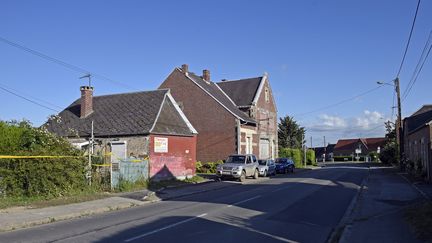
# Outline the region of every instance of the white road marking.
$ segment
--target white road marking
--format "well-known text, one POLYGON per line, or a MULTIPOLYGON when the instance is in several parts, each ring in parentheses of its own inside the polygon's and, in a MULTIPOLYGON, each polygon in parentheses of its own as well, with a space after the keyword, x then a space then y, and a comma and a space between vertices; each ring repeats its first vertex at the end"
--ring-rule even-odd
POLYGON ((230 207, 244 203, 258 198, 262 196, 261 195, 257 195, 257 196, 244 200, 228 205, 226 206, 229 207, 230 207))
POLYGON ((196 219, 201 218, 207 215, 207 213, 206 213, 187 219, 161 228, 148 232, 126 240, 123 242, 130 242, 147 236, 153 234, 157 233, 161 231, 169 229, 188 222, 192 221, 196 219))

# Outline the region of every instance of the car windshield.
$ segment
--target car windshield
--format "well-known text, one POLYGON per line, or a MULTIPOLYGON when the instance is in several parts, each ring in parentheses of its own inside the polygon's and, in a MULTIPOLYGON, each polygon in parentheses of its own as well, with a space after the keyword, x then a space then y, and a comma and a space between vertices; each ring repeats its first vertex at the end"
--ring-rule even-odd
POLYGON ((258 160, 259 165, 266 165, 266 162, 268 161, 264 160, 258 160))
POLYGON ((226 163, 244 163, 245 161, 246 156, 229 156, 227 160, 226 159, 226 163))
POLYGON ((275 161, 275 163, 283 163, 287 161, 287 159, 281 158, 277 158, 275 161))

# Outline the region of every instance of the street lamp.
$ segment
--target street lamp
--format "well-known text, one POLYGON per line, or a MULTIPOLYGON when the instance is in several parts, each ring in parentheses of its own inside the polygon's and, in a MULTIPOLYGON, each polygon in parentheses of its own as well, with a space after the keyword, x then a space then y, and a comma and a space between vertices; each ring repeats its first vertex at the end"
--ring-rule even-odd
POLYGON ((397 78, 393 80, 394 84, 390 84, 392 83, 378 81, 377 84, 382 85, 389 85, 395 87, 395 90, 397 94, 397 99, 398 115, 396 123, 396 133, 397 143, 399 147, 399 156, 401 168, 402 170, 404 169, 403 160, 403 140, 402 127, 401 108, 400 90, 400 86, 399 79, 397 76, 397 78))

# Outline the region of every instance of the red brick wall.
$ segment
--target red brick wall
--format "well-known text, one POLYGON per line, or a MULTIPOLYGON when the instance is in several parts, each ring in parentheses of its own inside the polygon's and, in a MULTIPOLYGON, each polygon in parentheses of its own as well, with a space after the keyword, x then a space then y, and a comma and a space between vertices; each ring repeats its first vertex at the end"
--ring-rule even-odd
POLYGON ((236 118, 199 87, 185 76, 181 71, 175 69, 160 86, 159 89, 169 88, 173 97, 178 103, 182 103, 183 111, 189 120, 198 132, 197 141, 197 160, 206 162, 226 159, 229 154, 236 153, 236 118))
POLYGON ((261 137, 265 138, 269 138, 271 145, 269 150, 271 156, 274 152, 277 157, 278 149, 278 141, 277 128, 278 120, 276 106, 273 94, 271 88, 269 84, 269 80, 266 80, 257 102, 256 107, 256 118, 259 123, 258 129, 258 133, 261 137), (268 91, 268 103, 265 98, 266 88, 268 91), (272 151, 273 139, 274 141, 274 150, 276 151, 272 151), (265 120, 269 118, 269 120, 265 120))
POLYGON ((157 135, 150 135, 149 155, 150 161, 150 178, 158 180, 171 178, 174 177, 181 177, 192 176, 195 174, 196 152, 196 136, 192 137, 157 135), (168 138, 168 153, 158 153, 154 152, 154 138, 157 137, 168 138))
POLYGON ((256 115, 257 115, 257 120, 261 120, 260 123, 259 130, 264 131, 278 135, 277 134, 277 120, 276 105, 273 101, 274 99, 268 80, 267 80, 258 99, 256 107, 258 108, 256 115), (268 123, 267 121, 263 121, 260 119, 264 119, 268 118, 267 114, 266 114, 261 111, 269 111, 271 119, 270 119, 268 123), (265 91, 266 87, 269 91, 269 102, 266 102, 265 97, 265 91))

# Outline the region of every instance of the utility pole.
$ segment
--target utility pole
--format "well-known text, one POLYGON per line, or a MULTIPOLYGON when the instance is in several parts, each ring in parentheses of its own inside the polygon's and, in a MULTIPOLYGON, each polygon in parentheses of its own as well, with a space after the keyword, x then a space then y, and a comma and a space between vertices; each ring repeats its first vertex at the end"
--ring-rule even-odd
POLYGON ((312 135, 310 138, 311 146, 311 148, 313 148, 313 144, 312 135))
POLYGON ((326 158, 326 141, 325 136, 323 136, 324 154, 323 162, 325 162, 326 158))
POLYGON ((91 185, 92 177, 92 158, 93 150, 94 132, 94 123, 92 119, 91 124, 91 134, 89 139, 89 143, 88 160, 88 172, 87 176, 89 185, 91 185))
POLYGON ((399 154, 400 166, 402 170, 405 170, 405 165, 403 161, 404 153, 403 135, 402 130, 403 132, 402 123, 401 105, 400 92, 400 84, 398 76, 394 81, 395 89, 395 90, 397 94, 397 99, 398 115, 395 128, 396 130, 396 138, 399 149, 399 154))
POLYGON ((304 143, 305 141, 305 135, 303 134, 302 138, 303 137, 302 141, 304 156, 304 167, 306 167, 306 163, 307 165, 306 160, 306 143, 304 143))

